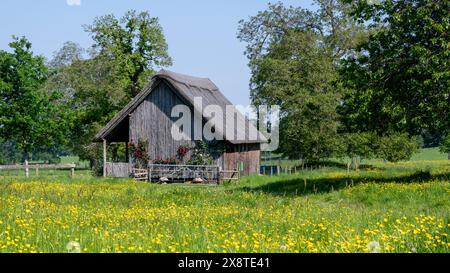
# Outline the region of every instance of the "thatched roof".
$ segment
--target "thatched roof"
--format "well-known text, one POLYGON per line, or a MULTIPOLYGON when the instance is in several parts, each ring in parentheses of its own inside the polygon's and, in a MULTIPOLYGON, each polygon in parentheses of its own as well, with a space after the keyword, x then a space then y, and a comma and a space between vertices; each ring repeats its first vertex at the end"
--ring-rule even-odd
POLYGON ((194 77, 165 70, 160 70, 152 79, 149 85, 141 92, 123 109, 95 136, 94 141, 99 142, 105 139, 111 139, 110 135, 114 134, 121 128, 127 127, 129 115, 137 108, 161 81, 165 82, 191 106, 197 111, 201 110, 195 109, 194 100, 195 97, 202 97, 203 108, 209 105, 219 105, 225 115, 224 122, 224 128, 225 132, 222 132, 224 139, 233 144, 250 143, 262 143, 268 141, 256 128, 249 120, 236 110, 236 115, 230 113, 226 114, 226 106, 231 106, 235 109, 231 102, 221 93, 219 89, 210 79, 194 77), (235 121, 235 130, 231 132, 231 127, 225 125, 226 123, 235 121), (227 136, 235 136, 227 140, 227 136), (241 135, 245 133, 244 137, 237 138, 241 135))

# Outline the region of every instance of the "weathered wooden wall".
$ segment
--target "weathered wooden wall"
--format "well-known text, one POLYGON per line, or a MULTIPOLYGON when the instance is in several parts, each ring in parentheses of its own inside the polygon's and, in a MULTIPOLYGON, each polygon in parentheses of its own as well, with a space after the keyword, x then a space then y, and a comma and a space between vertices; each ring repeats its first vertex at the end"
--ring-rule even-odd
POLYGON ((233 170, 239 167, 239 162, 243 162, 244 167, 242 171, 241 170, 241 175, 257 174, 259 170, 260 162, 260 144, 241 144, 237 145, 230 145, 227 149, 226 153, 224 155, 224 170, 233 170))
POLYGON ((131 170, 129 163, 113 163, 107 162, 105 166, 106 176, 111 177, 121 178, 125 178, 130 176, 131 170))
POLYGON ((178 118, 171 118, 172 108, 177 105, 184 104, 182 100, 162 81, 137 108, 130 116, 130 141, 136 143, 140 140, 147 140, 149 144, 149 155, 151 160, 158 158, 165 159, 176 156, 179 145, 192 145, 193 141, 184 141, 186 140, 177 141, 172 138, 171 130, 173 124, 178 118))

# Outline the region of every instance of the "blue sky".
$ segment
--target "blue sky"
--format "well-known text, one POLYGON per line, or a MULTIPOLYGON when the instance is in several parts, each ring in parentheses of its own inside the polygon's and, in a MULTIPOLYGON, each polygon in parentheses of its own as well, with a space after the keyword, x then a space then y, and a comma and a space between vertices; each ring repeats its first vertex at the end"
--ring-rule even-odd
MULTIPOLYGON (((128 9, 147 10, 153 16, 159 17, 162 26, 169 46, 169 52, 174 61, 173 67, 168 68, 174 71, 212 79, 234 104, 249 105, 249 87, 248 89, 250 75, 246 58, 243 54, 246 45, 237 40, 236 36, 239 20, 247 18, 266 8, 269 1, 258 0, 116 0, 16 0, 1 0, 0 31, 0 49, 7 49, 12 35, 25 36, 32 42, 34 52, 50 58, 54 52, 60 48, 65 41, 74 41, 85 47, 91 46, 91 38, 83 30, 82 25, 91 23, 95 17, 111 13, 121 17, 128 9), (76 3, 70 6, 68 2, 76 3), (75 5, 80 1, 80 5, 75 5)), ((285 0, 286 5, 300 6, 304 8, 315 8, 312 4, 312 0, 285 0)))

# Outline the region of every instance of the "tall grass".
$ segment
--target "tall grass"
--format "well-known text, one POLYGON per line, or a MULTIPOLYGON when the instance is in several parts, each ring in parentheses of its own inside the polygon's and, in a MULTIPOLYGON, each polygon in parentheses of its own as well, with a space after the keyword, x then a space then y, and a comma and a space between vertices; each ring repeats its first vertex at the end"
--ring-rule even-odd
POLYGON ((256 176, 245 178, 238 182, 215 186, 159 185, 123 180, 94 178, 87 174, 79 175, 72 179, 67 175, 25 178, 10 176, 0 177, 0 252, 66 252, 70 251, 93 252, 375 252, 449 252, 450 214, 450 161, 421 161, 396 164, 382 164, 349 173, 342 169, 332 168, 306 172, 290 176, 266 177, 256 176))

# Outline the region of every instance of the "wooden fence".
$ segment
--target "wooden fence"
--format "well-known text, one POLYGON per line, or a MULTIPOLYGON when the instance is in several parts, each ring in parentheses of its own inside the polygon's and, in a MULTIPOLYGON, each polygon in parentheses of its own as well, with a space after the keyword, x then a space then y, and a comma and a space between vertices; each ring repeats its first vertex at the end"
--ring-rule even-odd
POLYGON ((307 171, 321 170, 326 168, 326 166, 306 166, 306 165, 290 167, 283 167, 279 165, 261 165, 260 168, 260 175, 273 176, 284 174, 286 175, 290 175, 299 173, 307 171))
POLYGON ((130 177, 131 172, 131 168, 129 163, 115 163, 107 162, 105 166, 106 166, 105 170, 106 172, 106 176, 110 177, 121 178, 125 178, 130 177))
POLYGON ((37 177, 38 175, 39 177, 39 170, 44 169, 66 169, 70 170, 70 174, 72 178, 75 174, 75 172, 76 164, 72 163, 73 164, 29 164, 26 160, 24 164, 6 165, 0 165, 0 170, 24 170, 25 174, 26 177, 30 177, 29 176, 30 169, 34 169, 37 177))

